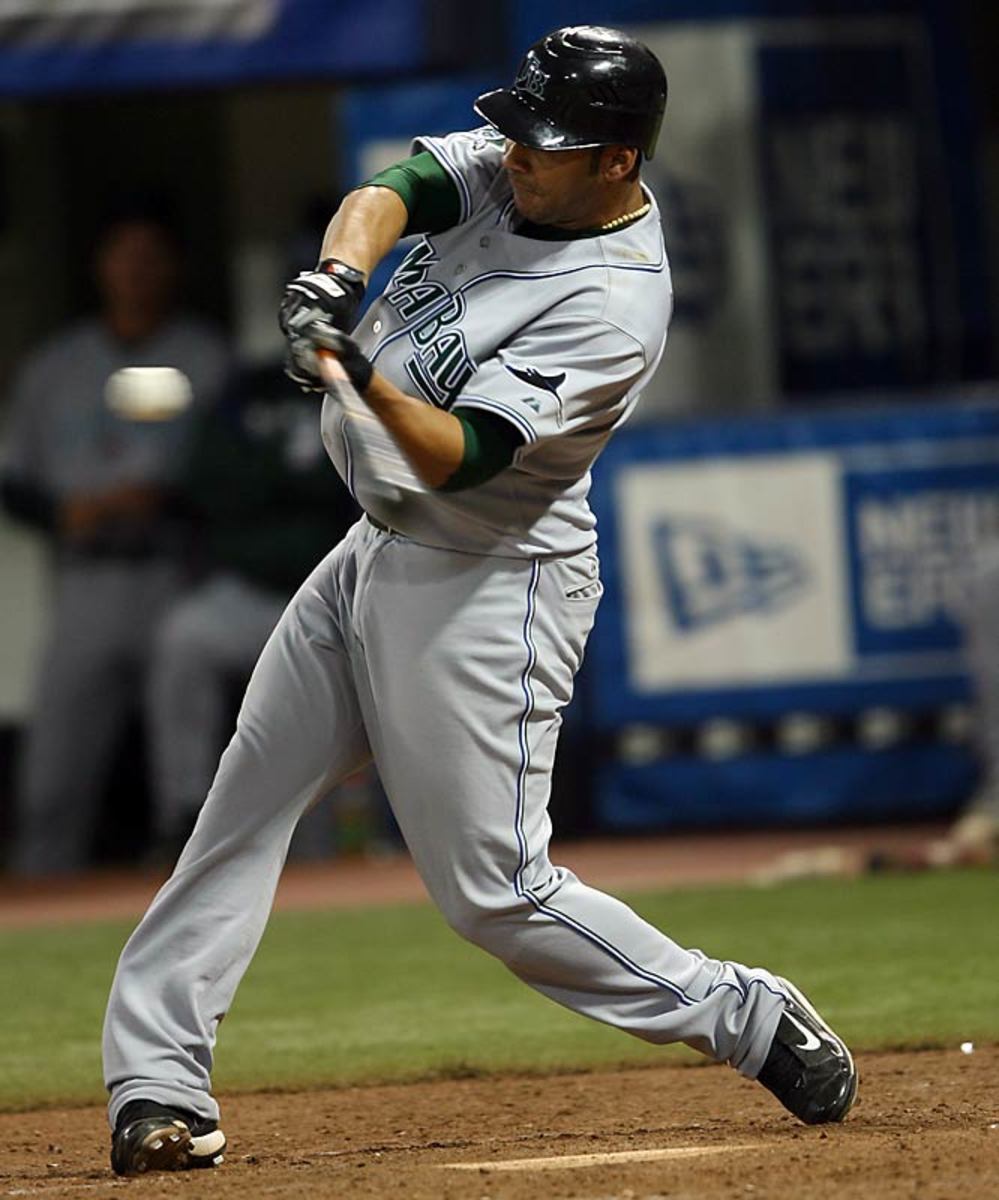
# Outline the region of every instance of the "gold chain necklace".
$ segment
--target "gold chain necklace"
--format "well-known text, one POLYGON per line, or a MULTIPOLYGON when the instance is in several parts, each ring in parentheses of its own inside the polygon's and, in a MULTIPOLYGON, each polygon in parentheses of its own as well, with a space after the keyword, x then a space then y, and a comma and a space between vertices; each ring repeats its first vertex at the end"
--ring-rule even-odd
POLYGON ((651 202, 647 201, 641 206, 635 210, 618 217, 597 227, 600 232, 604 232, 611 231, 643 216, 651 209, 651 202))

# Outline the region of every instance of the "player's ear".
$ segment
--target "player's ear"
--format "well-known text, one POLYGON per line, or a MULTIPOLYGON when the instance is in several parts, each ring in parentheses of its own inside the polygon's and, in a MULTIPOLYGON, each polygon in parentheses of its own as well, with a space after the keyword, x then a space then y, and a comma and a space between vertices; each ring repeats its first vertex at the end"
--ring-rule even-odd
POLYGON ((605 178, 613 182, 619 182, 629 178, 637 164, 639 153, 636 148, 622 145, 606 147, 604 151, 603 171, 605 178))

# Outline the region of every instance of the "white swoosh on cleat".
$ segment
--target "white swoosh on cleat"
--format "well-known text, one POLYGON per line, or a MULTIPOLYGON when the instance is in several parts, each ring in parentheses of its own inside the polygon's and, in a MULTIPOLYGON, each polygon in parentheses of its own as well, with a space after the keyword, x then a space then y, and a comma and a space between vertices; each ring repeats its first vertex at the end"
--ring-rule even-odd
POLYGON ((207 1157, 218 1153, 225 1147, 226 1141, 223 1130, 217 1129, 209 1133, 198 1136, 191 1136, 191 1152, 197 1157, 207 1157))
POLYGON ((804 1039, 799 1048, 806 1051, 818 1050, 821 1046, 821 1041, 812 1031, 807 1028, 800 1022, 789 1012, 785 1010, 784 1017, 791 1022, 802 1035, 804 1039))

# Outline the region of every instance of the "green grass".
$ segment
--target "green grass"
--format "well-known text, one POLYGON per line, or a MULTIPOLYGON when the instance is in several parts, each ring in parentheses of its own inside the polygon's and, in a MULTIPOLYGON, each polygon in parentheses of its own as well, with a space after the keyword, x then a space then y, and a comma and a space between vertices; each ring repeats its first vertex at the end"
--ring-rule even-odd
MULTIPOLYGON (((427 906, 275 916, 222 1031, 215 1080, 218 1090, 308 1086, 505 1070, 545 1070, 661 1060, 664 1053, 695 1058, 683 1048, 662 1051, 566 1012, 526 988, 485 954, 461 942, 427 906)), ((768 966, 801 984, 857 1049, 999 1040, 999 922, 995 921, 999 884, 995 871, 968 871, 864 879, 858 882, 800 882, 768 890, 711 888, 630 897, 640 913, 680 942, 711 954, 768 966)), ((100 1030, 107 988, 129 926, 117 923, 0 932, 0 1109, 100 1099, 100 1030)))

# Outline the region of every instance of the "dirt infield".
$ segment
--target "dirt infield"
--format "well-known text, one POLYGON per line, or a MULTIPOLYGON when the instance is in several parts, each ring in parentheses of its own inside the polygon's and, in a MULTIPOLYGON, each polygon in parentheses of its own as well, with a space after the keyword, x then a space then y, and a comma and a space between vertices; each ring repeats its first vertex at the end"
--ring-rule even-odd
POLYGON ((107 1137, 103 1111, 93 1108, 0 1116, 0 1196, 76 1197, 126 1195, 131 1199, 207 1196, 220 1200, 266 1197, 397 1197, 411 1200, 536 1200, 537 1196, 583 1200, 705 1200, 789 1197, 810 1200, 986 1200, 999 1195, 999 1046, 951 1050, 861 1057, 861 1097, 845 1125, 810 1129, 797 1124, 765 1091, 721 1067, 671 1066, 595 1074, 463 1080, 294 1094, 243 1095, 222 1101, 230 1148, 226 1165, 216 1171, 116 1180, 107 1166, 107 1137))
MULTIPOLYGON (((167 1198, 211 1196, 213 1200, 253 1200, 257 1197, 396 1198, 403 1200, 751 1200, 774 1197, 814 1200, 983 1200, 999 1197, 999 1045, 860 1056, 861 1098, 845 1125, 813 1130, 799 1125, 762 1089, 722 1067, 681 1065, 554 1076, 444 1080, 421 1084, 221 1097, 230 1149, 223 1169, 118 1181, 107 1166, 108 1137, 103 1110, 95 1107, 0 1115, 0 1200, 6 1196, 167 1198)), ((793 875, 804 861, 825 870, 828 856, 813 857, 814 848, 834 843, 853 856, 884 844, 902 849, 938 832, 922 829, 650 839, 568 847, 557 857, 600 887, 641 888, 742 880, 790 862, 793 875)), ((0 927, 139 915, 158 882, 148 876, 122 874, 71 881, 58 888, 0 885, 0 927)), ((282 884, 279 907, 296 908, 419 901, 423 890, 407 861, 344 863, 290 869, 282 884)))

